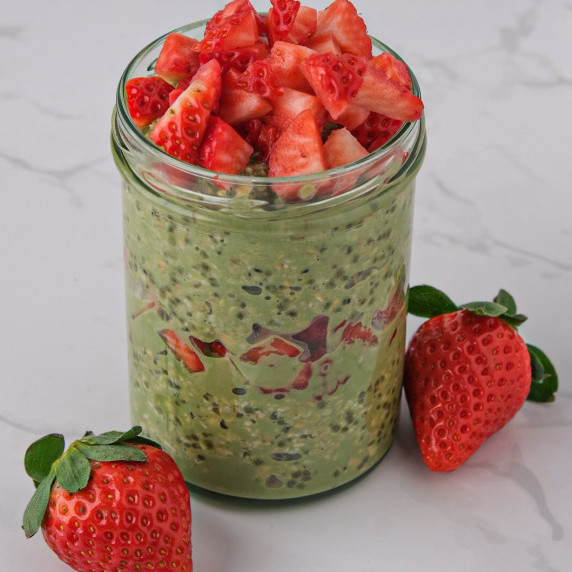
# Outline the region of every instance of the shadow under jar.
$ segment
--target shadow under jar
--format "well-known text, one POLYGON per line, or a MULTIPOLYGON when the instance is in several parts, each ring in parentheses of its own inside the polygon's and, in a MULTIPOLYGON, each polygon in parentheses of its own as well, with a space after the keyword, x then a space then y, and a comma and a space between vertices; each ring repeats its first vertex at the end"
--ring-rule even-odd
MULTIPOLYGON (((276 179, 218 174, 171 158, 140 132, 130 119, 125 98, 125 84, 130 78, 150 74, 164 40, 163 36, 142 50, 127 67, 120 81, 112 125, 112 148, 122 179, 130 392, 132 419, 173 456, 189 484, 211 491, 250 499, 287 499, 321 493, 350 482, 373 467, 391 447, 397 428, 402 382, 406 314, 405 299, 408 282, 415 178, 425 153, 425 120, 404 124, 391 141, 359 161, 314 175, 276 179), (297 190, 298 201, 284 201, 278 187, 297 190)), ((203 34, 204 21, 175 30, 196 38, 203 34)), ((390 49, 372 38, 376 52, 390 49)), ((413 92, 419 96, 419 86, 412 74, 413 92)))

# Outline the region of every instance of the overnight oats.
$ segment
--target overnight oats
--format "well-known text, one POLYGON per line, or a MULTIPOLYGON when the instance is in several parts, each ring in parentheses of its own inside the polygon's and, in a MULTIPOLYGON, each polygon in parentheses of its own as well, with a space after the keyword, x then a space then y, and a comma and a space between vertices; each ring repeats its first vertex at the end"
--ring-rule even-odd
POLYGON ((122 175, 130 386, 133 421, 172 454, 189 484, 226 495, 263 499, 284 499, 316 494, 348 483, 375 465, 389 449, 396 433, 402 384, 407 290, 415 178, 425 151, 424 123, 417 82, 403 62, 383 44, 365 34, 365 25, 348 0, 338 0, 321 12, 290 2, 274 2, 267 15, 257 14, 247 0, 234 0, 207 23, 189 24, 147 46, 128 66, 120 82, 112 135, 115 160, 122 175), (381 100, 371 103, 377 89, 381 100))

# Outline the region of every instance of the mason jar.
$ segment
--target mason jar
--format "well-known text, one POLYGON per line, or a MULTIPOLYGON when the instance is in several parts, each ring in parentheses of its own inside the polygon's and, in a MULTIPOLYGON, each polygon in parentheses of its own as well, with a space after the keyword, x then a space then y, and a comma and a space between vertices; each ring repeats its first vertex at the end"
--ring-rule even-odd
MULTIPOLYGON (((112 124, 112 149, 122 178, 125 270, 130 397, 132 418, 175 459, 189 485, 223 494, 252 499, 286 499, 321 493, 349 483, 375 466, 391 447, 398 425, 405 344, 406 307, 415 179, 425 154, 425 119, 403 125, 391 141, 357 162, 317 174, 285 178, 222 175, 175 159, 151 142, 132 122, 126 105, 125 84, 130 78, 151 74, 164 37, 145 47, 127 67, 119 83, 112 124)), ((205 21, 175 30, 196 38, 203 34, 205 21)), ((372 38, 376 53, 390 48, 372 38)), ((418 84, 412 73, 413 92, 419 96, 418 84)))

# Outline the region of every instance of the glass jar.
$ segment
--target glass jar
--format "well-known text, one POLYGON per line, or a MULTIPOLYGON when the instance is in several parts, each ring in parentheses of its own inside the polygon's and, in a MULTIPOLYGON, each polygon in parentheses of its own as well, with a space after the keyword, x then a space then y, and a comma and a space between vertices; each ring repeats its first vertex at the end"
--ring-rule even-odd
MULTIPOLYGON (((112 151, 122 177, 130 391, 133 422, 142 426, 146 435, 156 440, 174 457, 189 484, 218 493, 254 499, 286 499, 324 492, 350 482, 373 467, 390 448, 397 429, 405 342, 406 305, 415 179, 426 149, 424 119, 403 125, 392 141, 355 163, 313 175, 276 179, 218 174, 171 158, 141 133, 130 120, 125 98, 125 84, 130 78, 150 74, 163 41, 163 36, 142 50, 127 67, 119 83, 112 127, 112 151), (279 186, 298 192, 296 201, 280 199, 279 186)), ((205 22, 183 27, 175 31, 200 38, 205 22)), ((373 38, 374 51, 390 49, 373 38)), ((412 74, 413 91, 419 96, 419 87, 412 74)))

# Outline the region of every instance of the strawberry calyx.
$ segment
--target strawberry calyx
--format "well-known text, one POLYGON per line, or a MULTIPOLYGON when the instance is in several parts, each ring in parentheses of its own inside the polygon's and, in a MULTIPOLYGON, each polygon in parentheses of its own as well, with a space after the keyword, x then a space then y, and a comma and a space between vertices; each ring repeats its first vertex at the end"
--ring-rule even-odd
POLYGON ((52 485, 56 482, 71 494, 86 487, 91 473, 91 461, 114 461, 147 462, 144 452, 129 444, 147 444, 160 449, 160 444, 140 436, 142 430, 141 426, 135 426, 125 432, 111 431, 96 435, 89 431, 81 438, 73 441, 66 451, 63 434, 49 434, 32 443, 26 451, 24 462, 26 472, 34 482, 36 489, 24 512, 22 528, 28 538, 34 535, 40 527, 47 507, 52 485))
MULTIPOLYGON (((463 310, 467 310, 479 316, 487 316, 501 319, 515 329, 527 320, 526 316, 517 312, 516 303, 512 295, 502 288, 492 301, 479 301, 458 305, 453 302, 444 292, 428 285, 419 285, 410 288, 408 294, 408 314, 429 319, 440 315, 463 310)), ((547 402, 554 401, 556 392, 558 388, 558 376, 553 364, 548 357, 542 350, 535 346, 527 344, 531 362, 531 388, 526 400, 540 402, 547 402)))

